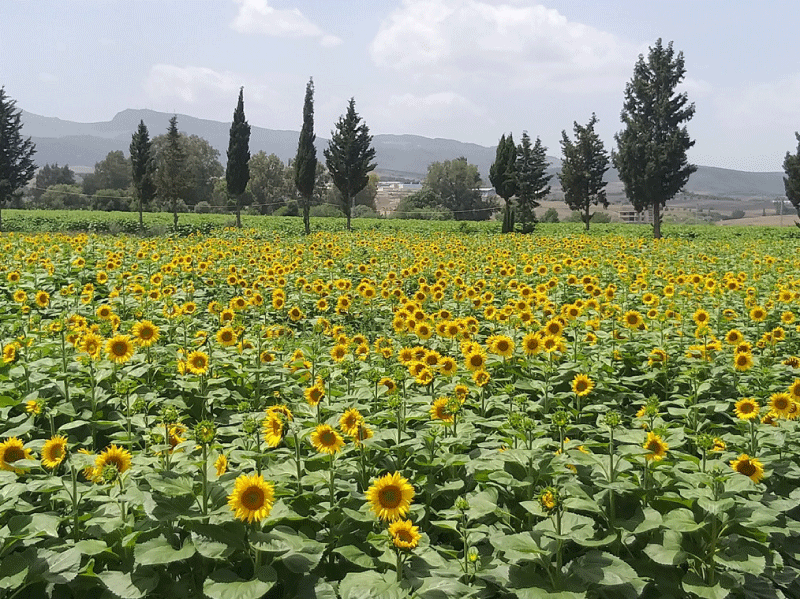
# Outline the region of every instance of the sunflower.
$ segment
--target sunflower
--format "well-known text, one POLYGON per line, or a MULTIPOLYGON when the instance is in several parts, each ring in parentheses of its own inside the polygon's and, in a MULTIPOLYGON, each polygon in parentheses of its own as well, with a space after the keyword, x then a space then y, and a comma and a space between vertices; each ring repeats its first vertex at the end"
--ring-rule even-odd
POLYGON ((104 320, 110 320, 113 315, 113 309, 108 305, 102 305, 96 310, 96 315, 99 319, 104 320))
POLYGON ((744 398, 736 402, 735 407, 735 413, 736 417, 742 420, 752 420, 758 418, 760 406, 756 400, 752 398, 744 398))
POLYGON ((214 463, 214 468, 215 466, 217 477, 221 476, 227 472, 228 462, 227 458, 224 453, 220 453, 214 463))
POLYGON ((594 382, 585 374, 577 374, 572 381, 572 391, 579 397, 583 397, 589 394, 595 386, 594 382))
POLYGON ((787 393, 773 393, 770 398, 770 409, 772 414, 779 417, 788 418, 790 413, 793 402, 791 396, 787 393))
POLYGON ((132 333, 138 344, 143 347, 148 347, 154 344, 159 338, 159 328, 150 321, 146 320, 135 323, 132 329, 132 333))
POLYGON ((304 314, 301 309, 297 306, 293 306, 288 313, 289 318, 294 322, 296 322, 304 318, 304 314))
POLYGON ((448 397, 440 397, 432 403, 430 410, 431 419, 436 420, 441 420, 443 423, 448 424, 453 423, 454 419, 454 415, 450 408, 450 403, 451 399, 448 397))
POLYGON ((750 369, 753 364, 753 360, 752 355, 748 352, 734 354, 734 366, 737 371, 746 371, 750 369))
POLYGON ((66 457, 66 452, 67 438, 58 434, 46 441, 42 449, 41 461, 45 468, 53 469, 59 465, 66 457))
POLYGON ((3 349, 3 363, 8 364, 12 363, 16 360, 17 354, 17 347, 15 343, 10 343, 5 345, 3 349))
POLYGON ((448 356, 446 356, 441 358, 439 362, 439 372, 447 376, 452 376, 457 372, 458 366, 456 360, 448 356))
POLYGON ((390 394, 396 391, 398 387, 394 380, 388 377, 383 377, 378 381, 378 385, 386 388, 388 393, 390 394))
POLYGON ((491 379, 490 374, 485 370, 478 370, 473 373, 473 380, 475 384, 479 387, 483 387, 489 383, 491 379))
POLYGON ((187 356, 186 363, 186 368, 191 374, 202 375, 207 373, 209 368, 209 356, 204 352, 198 350, 194 350, 187 356))
POLYGON ((497 355, 507 358, 511 357, 513 355, 514 343, 510 337, 503 335, 499 335, 494 337, 490 346, 490 350, 497 355))
POLYGON ((749 315, 751 320, 755 322, 761 322, 766 319, 767 313, 764 308, 759 306, 755 306, 750 310, 749 315))
POLYGON ((354 408, 350 408, 342 415, 339 421, 340 429, 346 434, 352 437, 356 436, 360 425, 365 420, 358 410, 354 408))
POLYGON ((788 392, 792 399, 797 402, 800 402, 800 379, 795 379, 793 383, 789 387, 788 392))
POLYGON ((133 355, 134 351, 134 347, 128 335, 116 335, 107 341, 106 346, 107 355, 110 360, 118 364, 122 364, 128 361, 133 355))
POLYGON ((261 352, 260 357, 260 362, 263 363, 270 363, 274 361, 275 359, 275 355, 271 352, 267 350, 265 350, 261 352))
POLYGON ((325 395, 324 385, 323 387, 321 380, 318 379, 317 383, 305 389, 304 394, 306 400, 309 405, 314 406, 318 405, 325 395))
POLYGON ((536 333, 529 333, 523 338, 522 342, 522 346, 527 356, 528 355, 534 355, 540 352, 542 347, 541 344, 541 336, 536 333))
POLYGON ((346 356, 348 351, 346 345, 340 344, 336 344, 331 350, 330 354, 332 359, 336 362, 341 362, 346 356))
POLYGON ((371 509, 379 519, 393 521, 404 517, 408 512, 415 493, 413 488, 406 478, 396 472, 392 474, 387 474, 375 480, 366 493, 366 497, 371 509))
POLYGON ((563 324, 559 320, 553 319, 547 322, 544 327, 544 332, 545 336, 549 336, 558 337, 563 331, 563 324))
POLYGON ((418 527, 413 525, 410 520, 396 520, 389 526, 389 530, 394 546, 400 549, 412 549, 416 548, 421 537, 418 527))
POLYGON ((263 422, 262 431, 265 443, 270 447, 277 447, 281 442, 283 440, 286 429, 286 421, 276 412, 269 412, 263 422))
POLYGON ((745 454, 741 454, 738 459, 732 460, 731 459, 730 464, 733 470, 750 478, 753 482, 758 483, 763 477, 764 471, 763 466, 757 458, 752 458, 745 454))
POLYGON ((112 444, 97 456, 94 469, 95 479, 100 480, 105 467, 112 466, 121 474, 128 470, 131 466, 131 454, 125 449, 112 444))
POLYGON ((20 475, 25 471, 20 468, 16 468, 12 465, 19 460, 25 460, 32 459, 32 455, 30 450, 24 447, 23 442, 16 437, 10 437, 0 444, 0 469, 9 471, 13 471, 20 475))
POLYGON ((628 310, 623 316, 623 323, 629 328, 633 329, 637 329, 644 323, 642 315, 638 311, 632 310, 628 310))
POLYGON ((50 301, 50 296, 47 292, 43 291, 38 291, 35 295, 35 302, 39 308, 45 308, 49 305, 50 301))
POLYGON ((12 296, 14 301, 18 303, 24 303, 27 299, 27 295, 25 291, 20 289, 19 289, 14 292, 13 296, 12 296))
POLYGON ((228 504, 237 519, 250 523, 259 522, 269 516, 274 502, 274 489, 271 483, 264 480, 262 475, 241 475, 236 479, 233 492, 228 497, 228 504))
POLYGON ((465 356, 465 364, 466 368, 472 372, 475 372, 484 369, 486 364, 486 358, 482 351, 473 351, 465 356))
POLYGON ((230 327, 227 326, 222 328, 217 332, 216 336, 217 342, 221 344, 222 346, 227 347, 234 345, 236 342, 237 337, 235 331, 230 327))
POLYGON ((648 460, 654 460, 658 461, 663 459, 669 447, 660 436, 652 432, 648 432, 648 436, 642 447, 650 452, 644 456, 648 460))
POLYGON ((340 451, 344 445, 344 439, 330 426, 326 424, 319 424, 311 435, 311 440, 312 444, 317 451, 321 453, 327 453, 333 455, 340 451))
POLYGON ((419 385, 424 386, 429 384, 433 382, 433 373, 429 368, 425 367, 418 374, 415 379, 415 383, 419 385))
POLYGON ((360 422, 357 427, 356 432, 352 435, 355 443, 358 446, 360 446, 362 442, 368 439, 372 438, 373 434, 372 430, 362 422, 360 422))
POLYGON ((715 437, 713 440, 713 445, 711 448, 711 452, 721 452, 726 450, 727 444, 721 438, 715 437))

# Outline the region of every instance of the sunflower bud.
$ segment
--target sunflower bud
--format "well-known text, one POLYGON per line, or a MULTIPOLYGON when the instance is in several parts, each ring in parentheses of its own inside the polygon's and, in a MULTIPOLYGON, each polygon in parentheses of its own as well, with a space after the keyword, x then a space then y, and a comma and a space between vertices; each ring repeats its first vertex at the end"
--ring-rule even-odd
POLYGON ((198 423, 195 427, 194 434, 195 432, 195 438, 197 442, 203 445, 210 445, 214 441, 216 433, 216 428, 213 422, 205 420, 198 423))

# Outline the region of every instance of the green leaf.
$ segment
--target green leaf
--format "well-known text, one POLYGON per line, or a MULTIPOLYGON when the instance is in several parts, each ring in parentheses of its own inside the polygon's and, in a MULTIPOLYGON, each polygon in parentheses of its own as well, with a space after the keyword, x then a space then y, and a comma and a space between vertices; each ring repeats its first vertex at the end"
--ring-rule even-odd
POLYGON ((333 550, 333 553, 337 554, 349 562, 360 567, 367 569, 373 568, 375 565, 373 559, 360 549, 352 545, 346 545, 348 546, 338 547, 333 550))
POLYGON ((464 599, 474 596, 478 590, 474 590, 455 579, 444 579, 433 577, 428 577, 421 587, 415 592, 414 596, 423 599, 464 599))
POLYGON ((339 585, 339 593, 342 599, 402 599, 407 596, 406 592, 402 589, 396 581, 392 580, 394 572, 388 572, 385 576, 375 571, 348 573, 339 585))
POLYGON ((162 472, 158 475, 148 479, 152 489, 166 496, 175 497, 189 494, 194 495, 192 479, 187 476, 180 476, 173 473, 162 472))
POLYGON ((37 567, 31 569, 31 574, 38 573, 46 582, 57 584, 64 584, 73 580, 80 573, 81 553, 78 549, 73 547, 64 551, 38 550, 37 567), (37 571, 41 568, 41 574, 37 571))
POLYGON ((662 541, 649 544, 644 550, 645 554, 652 559, 656 563, 669 566, 684 563, 686 559, 686 554, 681 548, 680 544, 682 536, 678 531, 666 530, 664 532, 662 541))
POLYGON ((716 557, 716 561, 723 566, 730 569, 758 576, 764 572, 766 565, 766 558, 755 547, 746 545, 745 546, 743 538, 735 545, 731 545, 723 552, 718 553, 716 557))
POLYGON ((27 537, 47 536, 58 538, 59 534, 58 529, 60 522, 58 517, 46 514, 37 513, 30 515, 23 515, 13 516, 9 521, 8 526, 11 536, 22 538, 27 537))
POLYGON ((573 592, 567 591, 555 592, 549 591, 543 588, 535 587, 528 587, 530 588, 517 589, 513 590, 519 599, 585 599, 586 595, 585 592, 573 592))
POLYGON ((704 523, 699 523, 695 522, 693 513, 689 509, 680 508, 669 511, 664 517, 663 522, 665 527, 669 529, 681 532, 692 532, 698 530, 704 526, 704 523))
POLYGON ((157 572, 150 568, 140 568, 132 573, 128 572, 110 571, 101 572, 97 575, 109 591, 121 599, 140 599, 147 596, 158 584, 158 577, 157 572))
POLYGON ((260 568, 255 574, 254 578, 250 580, 242 580, 233 572, 227 569, 219 570, 211 574, 208 579, 204 582, 203 591, 210 599, 260 599, 271 590, 277 580, 277 573, 270 567, 266 566, 260 568))
POLYGON ((181 548, 176 550, 172 545, 162 536, 137 544, 134 551, 134 557, 136 562, 141 565, 159 565, 187 559, 196 553, 195 548, 191 541, 187 539, 181 548))
POLYGON ((696 574, 689 572, 684 577, 682 584, 683 590, 689 593, 693 593, 702 599, 726 599, 729 595, 730 591, 724 588, 718 583, 712 586, 707 586, 696 574))
POLYGON ((625 562, 613 555, 605 552, 592 551, 574 560, 570 565, 570 570, 587 583, 611 586, 627 584, 635 585, 638 580, 643 588, 645 583, 639 579, 635 570, 625 562))
POLYGON ((28 549, 20 553, 13 553, 4 557, 0 562, 0 589, 12 589, 22 585, 28 573, 31 562, 33 558, 33 549, 28 549))

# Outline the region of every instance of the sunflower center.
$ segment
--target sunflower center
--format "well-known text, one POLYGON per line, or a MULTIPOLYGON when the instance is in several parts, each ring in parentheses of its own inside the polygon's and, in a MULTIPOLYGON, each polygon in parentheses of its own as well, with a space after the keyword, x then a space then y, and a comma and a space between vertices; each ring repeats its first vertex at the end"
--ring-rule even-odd
POLYGON ((244 507, 250 510, 258 510, 264 505, 264 493, 259 487, 250 487, 241 495, 241 502, 244 507))
POLYGON ((125 342, 115 342, 112 346, 112 353, 116 356, 120 357, 126 355, 128 347, 125 342))
POLYGON ((105 462, 106 465, 113 465, 118 471, 123 472, 123 464, 121 459, 117 457, 108 457, 105 462))
POLYGON ((153 330, 148 328, 142 328, 140 331, 140 338, 146 340, 150 339, 153 335, 153 330))
POLYGON ((17 447, 10 447, 5 450, 4 456, 4 461, 7 463, 12 463, 24 458, 24 451, 17 447))
POLYGON ((196 368, 203 368, 205 365, 205 359, 201 356, 196 356, 192 361, 192 365, 196 368))
POLYGON ((50 448, 49 454, 51 459, 57 459, 63 456, 64 454, 63 446, 59 445, 55 445, 50 448))
POLYGON ((320 436, 320 443, 325 446, 331 446, 335 445, 336 441, 335 434, 331 431, 323 431, 320 436))
POLYGON ((774 408, 778 410, 785 410, 788 406, 788 402, 786 398, 781 397, 777 398, 776 397, 774 404, 774 408))
POLYGON ((410 543, 414 540, 413 539, 409 531, 405 530, 400 530, 397 534, 397 538, 401 541, 406 543, 410 543))
POLYGON ((402 495, 399 489, 395 486, 388 486, 381 490, 379 498, 381 506, 388 509, 392 509, 397 508, 400 504, 402 499, 402 495))
POLYGON ((647 443, 646 449, 654 453, 658 453, 661 449, 661 445, 659 441, 657 440, 652 440, 647 443))
POLYGON ((743 461, 738 464, 737 469, 740 473, 747 476, 751 476, 755 474, 756 470, 755 466, 749 461, 743 461))
POLYGON ((576 383, 576 391, 580 392, 585 391, 588 387, 587 383, 586 382, 581 380, 576 383))
POLYGON ((749 414, 753 412, 754 410, 754 405, 750 403, 746 403, 741 406, 740 411, 745 414, 749 414))

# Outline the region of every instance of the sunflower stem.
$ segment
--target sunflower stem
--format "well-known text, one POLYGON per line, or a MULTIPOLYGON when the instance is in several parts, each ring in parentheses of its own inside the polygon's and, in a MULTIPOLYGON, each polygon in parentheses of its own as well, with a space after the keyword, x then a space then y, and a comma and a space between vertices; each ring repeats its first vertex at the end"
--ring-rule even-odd
POLYGON ((402 580, 403 574, 403 560, 402 555, 399 549, 396 549, 396 579, 399 584, 402 580))
POLYGON ((295 451, 295 457, 297 476, 297 489, 298 495, 302 495, 302 477, 301 466, 300 447, 299 440, 296 427, 293 432, 295 451))
POLYGON ((208 516, 208 486, 207 463, 207 444, 203 442, 202 446, 203 460, 201 470, 202 477, 203 507, 203 515, 208 516))

